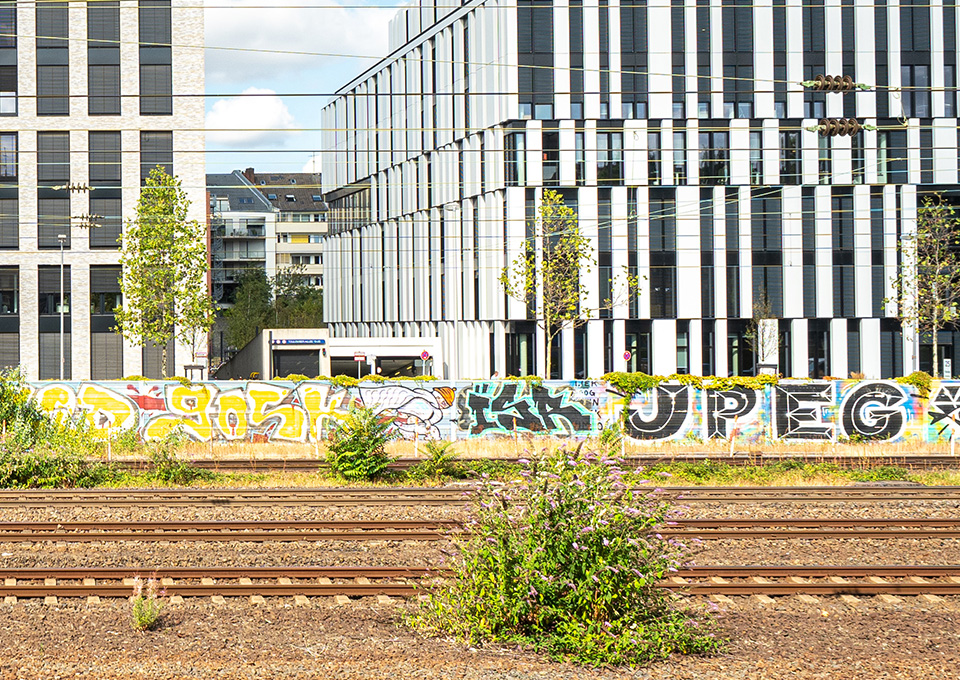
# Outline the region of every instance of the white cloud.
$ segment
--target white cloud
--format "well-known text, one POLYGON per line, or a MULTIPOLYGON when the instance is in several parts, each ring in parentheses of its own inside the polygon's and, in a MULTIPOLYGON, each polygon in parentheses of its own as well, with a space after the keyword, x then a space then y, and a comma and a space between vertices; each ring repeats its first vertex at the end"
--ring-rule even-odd
MULTIPOLYGON (((212 85, 259 82, 286 78, 330 65, 332 58, 298 54, 302 52, 379 57, 386 55, 388 43, 388 22, 396 13, 396 7, 385 8, 376 6, 344 8, 332 3, 319 7, 291 6, 289 0, 206 0, 210 6, 205 12, 206 45, 242 48, 238 50, 208 49, 206 53, 206 80, 212 85), (277 50, 289 53, 256 52, 248 50, 277 50)), ((369 61, 353 59, 343 62, 346 69, 356 60, 356 71, 362 69, 369 61)))
POLYGON ((320 173, 321 169, 322 155, 319 153, 314 153, 303 167, 301 171, 305 173, 320 173))
POLYGON ((289 131, 297 127, 296 122, 283 100, 273 90, 251 87, 243 91, 240 96, 216 100, 206 115, 206 125, 208 142, 215 145, 226 147, 258 148, 283 146, 288 138, 295 133, 289 131))

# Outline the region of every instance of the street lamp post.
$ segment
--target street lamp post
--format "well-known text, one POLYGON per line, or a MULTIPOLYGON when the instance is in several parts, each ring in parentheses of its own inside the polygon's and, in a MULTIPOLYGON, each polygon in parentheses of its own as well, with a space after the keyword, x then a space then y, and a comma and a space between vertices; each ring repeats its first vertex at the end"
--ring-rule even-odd
POLYGON ((64 366, 65 362, 64 349, 64 306, 65 302, 64 295, 64 245, 67 238, 66 234, 59 234, 58 237, 60 248, 60 284, 59 311, 60 333, 59 370, 59 377, 60 381, 64 381, 64 366))

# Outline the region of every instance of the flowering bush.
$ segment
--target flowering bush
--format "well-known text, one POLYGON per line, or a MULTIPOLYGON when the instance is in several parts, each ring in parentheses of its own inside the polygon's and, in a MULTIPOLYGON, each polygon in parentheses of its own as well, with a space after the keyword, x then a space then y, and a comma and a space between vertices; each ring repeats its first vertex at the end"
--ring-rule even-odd
POLYGON ((160 616, 163 606, 162 598, 166 592, 158 588, 157 580, 154 574, 144 582, 139 576, 135 576, 133 590, 132 624, 134 629, 142 631, 154 629, 159 622, 160 616))
POLYGON ((522 643, 548 653, 551 657, 589 664, 640 664, 667 657, 672 653, 708 653, 722 649, 723 643, 715 636, 713 619, 701 612, 683 608, 658 582, 679 566, 686 554, 686 546, 656 533, 671 517, 670 507, 651 492, 626 487, 618 458, 560 450, 540 461, 527 462, 522 482, 514 485, 497 485, 488 478, 483 478, 474 517, 462 534, 452 536, 458 551, 450 566, 453 574, 434 587, 410 620, 413 625, 428 632, 453 634, 471 643, 490 641, 522 643))

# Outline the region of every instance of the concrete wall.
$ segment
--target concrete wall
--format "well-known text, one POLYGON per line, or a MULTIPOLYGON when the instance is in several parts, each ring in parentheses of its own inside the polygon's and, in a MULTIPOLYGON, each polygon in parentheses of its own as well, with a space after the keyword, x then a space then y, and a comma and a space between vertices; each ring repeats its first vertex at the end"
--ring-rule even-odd
POLYGON ((42 406, 53 413, 85 418, 102 433, 136 427, 143 437, 160 437, 179 427, 193 440, 307 442, 323 438, 352 404, 364 404, 397 418, 395 426, 402 437, 457 439, 524 434, 584 437, 597 435, 607 425, 617 421, 626 407, 625 428, 630 439, 655 441, 735 438, 744 442, 867 439, 881 441, 948 441, 960 426, 960 381, 935 382, 929 398, 920 398, 913 388, 890 381, 790 381, 760 390, 738 388, 720 391, 668 384, 636 394, 627 404, 611 385, 600 381, 550 382, 535 386, 509 381, 366 383, 349 389, 318 381, 225 381, 198 383, 188 387, 177 382, 47 382, 30 384, 42 406))

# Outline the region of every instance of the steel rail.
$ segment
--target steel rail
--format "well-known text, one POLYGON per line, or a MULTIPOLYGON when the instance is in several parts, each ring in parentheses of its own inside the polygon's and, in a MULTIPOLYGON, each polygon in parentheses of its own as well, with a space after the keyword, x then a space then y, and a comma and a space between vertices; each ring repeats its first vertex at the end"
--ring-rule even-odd
MULTIPOLYGON (((445 539, 448 532, 462 527, 457 521, 293 521, 47 522, 0 522, 0 543, 46 542, 195 541, 283 542, 336 540, 431 541, 445 539)), ((705 540, 724 538, 802 539, 851 538, 960 538, 960 518, 944 519, 682 519, 658 530, 661 535, 693 537, 705 540)))
MULTIPOLYGON (((188 488, 170 489, 0 490, 0 507, 115 506, 185 507, 190 506, 339 506, 362 505, 413 505, 426 506, 467 504, 471 502, 472 487, 451 488, 443 487, 408 488, 386 487, 359 488, 321 487, 317 488, 206 489, 188 488)), ((960 501, 960 487, 948 486, 929 487, 919 486, 834 486, 828 487, 661 487, 650 491, 682 503, 833 502, 878 502, 932 500, 960 501)))
MULTIPOLYGON (((734 466, 769 465, 788 463, 818 464, 829 463, 844 468, 891 466, 913 469, 936 469, 960 467, 960 457, 947 454, 910 454, 867 456, 832 454, 770 454, 759 452, 738 452, 733 455, 714 453, 700 453, 654 456, 634 456, 623 459, 624 467, 633 468, 675 463, 690 464, 709 462, 734 466)), ((312 473, 329 467, 325 460, 305 458, 287 459, 279 458, 263 458, 259 459, 194 459, 185 462, 193 466, 214 471, 247 473, 270 472, 303 472, 312 473)), ((463 463, 494 462, 518 466, 520 458, 487 458, 467 457, 456 460, 463 463)), ((116 462, 117 467, 133 470, 144 470, 152 467, 148 459, 129 459, 116 462)), ((424 461, 419 458, 396 458, 389 465, 389 469, 400 470, 409 469, 424 461)))
MULTIPOLYGON (((446 571, 411 568, 357 567, 271 567, 267 568, 159 568, 147 571, 115 568, 21 569, 0 569, 0 596, 29 597, 66 596, 131 596, 134 574, 158 578, 168 595, 193 596, 225 595, 230 596, 274 596, 387 595, 410 596, 429 588, 429 584, 416 584, 417 579, 446 576, 446 571), (402 581, 370 583, 371 578, 406 579, 402 581), (355 580, 348 583, 332 583, 331 578, 355 580), (178 583, 176 579, 202 582, 198 583, 178 583), (291 579, 315 579, 294 583, 291 579), (22 582, 43 580, 43 584, 22 582)), ((811 566, 721 566, 705 565, 674 572, 661 586, 688 595, 791 595, 800 593, 826 595, 874 595, 879 594, 922 595, 960 595, 960 566, 867 565, 811 566), (848 582, 846 577, 873 577, 869 582, 848 582), (883 578, 907 578, 911 581, 886 582, 883 578), (786 582, 766 582, 767 578, 791 579, 786 582), (834 577, 828 582, 804 579, 834 577), (748 579, 752 581, 730 582, 726 578, 748 579), (687 578, 712 579, 688 582, 687 578), (947 579, 932 582, 926 578, 947 579)))

